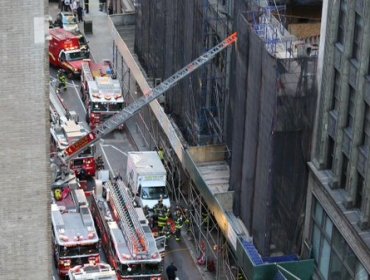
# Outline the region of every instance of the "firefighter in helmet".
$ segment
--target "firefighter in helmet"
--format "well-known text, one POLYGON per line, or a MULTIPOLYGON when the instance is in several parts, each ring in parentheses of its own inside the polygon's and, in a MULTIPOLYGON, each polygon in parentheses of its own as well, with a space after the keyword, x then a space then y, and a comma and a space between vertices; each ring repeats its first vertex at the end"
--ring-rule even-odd
POLYGON ((56 188, 54 191, 54 196, 57 201, 63 200, 62 199, 62 190, 60 188, 56 188))
POLYGON ((175 225, 176 230, 175 233, 175 237, 176 241, 181 241, 181 230, 183 226, 184 222, 184 219, 182 215, 180 215, 180 216, 176 218, 175 225))
POLYGON ((159 200, 155 207, 154 206, 154 211, 157 216, 157 223, 159 234, 162 235, 164 234, 163 229, 164 231, 167 224, 169 216, 167 207, 164 206, 163 201, 162 195, 161 195, 159 200))
POLYGON ((65 92, 67 88, 66 85, 66 81, 67 79, 65 73, 63 69, 59 69, 57 75, 58 83, 58 87, 59 91, 61 89, 63 89, 65 92))
POLYGON ((164 162, 164 151, 163 147, 159 147, 158 152, 157 152, 159 157, 162 162, 164 162))

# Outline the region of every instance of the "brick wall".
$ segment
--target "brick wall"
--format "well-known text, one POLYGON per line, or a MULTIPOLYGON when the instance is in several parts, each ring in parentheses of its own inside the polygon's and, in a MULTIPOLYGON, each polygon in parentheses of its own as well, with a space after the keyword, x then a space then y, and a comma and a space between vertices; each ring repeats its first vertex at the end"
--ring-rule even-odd
POLYGON ((51 279, 51 249, 50 238, 49 181, 48 144, 49 137, 48 96, 48 66, 47 45, 42 42, 43 35, 42 18, 46 13, 48 2, 44 0, 26 1, 1 0, 0 5, 0 113, 0 240, 0 279, 51 279))

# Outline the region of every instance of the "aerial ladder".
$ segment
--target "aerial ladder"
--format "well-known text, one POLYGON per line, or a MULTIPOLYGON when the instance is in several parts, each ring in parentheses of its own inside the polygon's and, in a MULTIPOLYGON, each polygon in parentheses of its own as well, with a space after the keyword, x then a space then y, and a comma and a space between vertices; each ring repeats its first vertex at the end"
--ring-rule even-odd
POLYGON ((82 70, 85 74, 85 77, 86 81, 93 81, 94 79, 92 74, 91 71, 89 64, 89 62, 87 61, 83 61, 81 66, 82 70))
POLYGON ((126 107, 120 112, 114 115, 99 126, 97 127, 85 136, 73 143, 64 150, 60 152, 59 157, 64 165, 69 160, 80 153, 83 150, 92 144, 96 142, 119 126, 123 124, 141 110, 141 109, 160 96, 182 79, 215 57, 220 52, 224 49, 234 44, 237 40, 237 33, 235 32, 217 45, 209 50, 177 72, 165 80, 160 84, 154 88, 143 93, 144 95, 126 107))
POLYGON ((149 250, 149 243, 146 238, 144 231, 141 225, 136 211, 134 208, 131 196, 128 193, 125 185, 121 180, 117 180, 113 186, 109 181, 106 185, 113 200, 115 210, 116 209, 118 217, 118 222, 119 226, 123 232, 123 236, 125 237, 127 244, 132 255, 147 255, 149 250))

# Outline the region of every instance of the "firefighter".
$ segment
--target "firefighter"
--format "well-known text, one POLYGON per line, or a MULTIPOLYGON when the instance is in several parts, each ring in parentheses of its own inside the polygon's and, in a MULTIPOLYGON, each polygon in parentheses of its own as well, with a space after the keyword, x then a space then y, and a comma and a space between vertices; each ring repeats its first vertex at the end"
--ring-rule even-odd
POLYGON ((67 79, 65 74, 64 71, 65 70, 59 69, 57 74, 58 84, 58 89, 60 90, 62 87, 65 92, 67 88, 66 85, 66 79, 67 79))
POLYGON ((164 161, 164 151, 162 147, 161 146, 158 150, 158 152, 157 152, 159 157, 163 163, 164 161))
POLYGON ((95 162, 96 160, 96 169, 99 170, 104 170, 104 161, 101 155, 100 155, 96 158, 95 162))
POLYGON ((165 239, 169 239, 171 236, 171 225, 168 221, 167 223, 162 229, 161 235, 163 235, 167 238, 165 239))
POLYGON ((158 211, 158 228, 160 235, 164 235, 165 233, 165 227, 167 226, 169 217, 167 208, 164 205, 160 211, 158 211))
POLYGON ((209 217, 207 212, 205 209, 204 212, 203 210, 201 214, 202 216, 202 225, 207 228, 209 225, 208 226, 209 221, 209 217))
POLYGON ((175 224, 176 230, 175 235, 176 241, 181 241, 181 230, 184 223, 183 217, 181 216, 180 216, 176 218, 175 224))
POLYGON ((237 276, 237 280, 245 280, 244 276, 243 276, 242 272, 238 272, 237 276))
POLYGON ((163 198, 161 194, 157 204, 153 207, 154 212, 157 214, 159 214, 159 212, 161 212, 164 208, 163 202, 163 198))
POLYGON ((58 188, 54 190, 54 196, 57 201, 63 200, 62 199, 62 192, 60 188, 58 188))
POLYGON ((184 212, 183 216, 184 218, 184 223, 186 227, 188 233, 189 231, 190 233, 190 224, 189 213, 188 209, 185 209, 184 212))

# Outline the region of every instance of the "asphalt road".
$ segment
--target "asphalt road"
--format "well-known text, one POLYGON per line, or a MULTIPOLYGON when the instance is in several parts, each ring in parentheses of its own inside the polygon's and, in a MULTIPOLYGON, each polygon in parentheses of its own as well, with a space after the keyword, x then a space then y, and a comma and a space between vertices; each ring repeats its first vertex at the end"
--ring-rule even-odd
MULTIPOLYGON (((105 169, 108 169, 113 177, 119 174, 125 179, 126 169, 127 151, 138 150, 134 140, 136 136, 130 135, 126 127, 122 130, 116 130, 111 133, 95 144, 97 149, 96 155, 103 155, 105 169)), ((164 260, 164 270, 172 261, 177 266, 178 270, 177 274, 180 280, 187 280, 185 279, 198 280, 203 279, 201 274, 193 260, 184 242, 177 242, 173 239, 169 240, 164 260)), ((79 117, 79 120, 85 122, 86 110, 80 96, 80 80, 68 80, 67 85, 67 91, 61 93, 64 104, 68 109, 76 112, 79 117)), ((111 55, 111 42, 104 43, 104 38, 100 35, 98 40, 93 38, 89 38, 91 43, 90 48, 93 54, 93 58, 109 58, 111 55)), ((103 29, 103 25, 106 15, 98 11, 98 0, 90 0, 90 15, 94 21, 100 23, 94 25, 94 34, 99 34, 106 34, 105 30, 99 30, 100 25, 103 29)), ((49 8, 49 13, 54 19, 58 9, 56 3, 50 3, 49 8)), ((51 79, 55 79, 56 75, 56 69, 50 68, 51 79)), ((53 266, 53 271, 54 279, 59 279, 56 273, 55 266, 53 266)), ((101 252, 102 261, 106 260, 105 256, 101 252)), ((130 95, 135 97, 135 94, 130 95)), ((96 35, 89 35, 94 37, 96 35)))
MULTIPOLYGON (((115 176, 119 174, 125 179, 126 169, 127 152, 137 150, 135 143, 128 130, 125 128, 121 130, 117 129, 105 137, 96 144, 96 155, 103 155, 105 169, 109 170, 111 175, 115 176)), ((178 275, 180 279, 202 279, 199 273, 184 242, 177 242, 173 239, 169 239, 164 261, 164 269, 172 262, 178 267, 178 275)), ((86 110, 80 96, 80 80, 67 80, 67 90, 62 92, 61 93, 63 103, 69 111, 75 111, 79 117, 79 120, 85 122, 86 110)), ((51 80, 55 78, 57 69, 50 68, 51 80)), ((53 267, 53 271, 54 279, 59 279, 56 272, 55 267, 53 267)), ((103 252, 101 252, 101 257, 102 261, 107 260, 103 252)))

